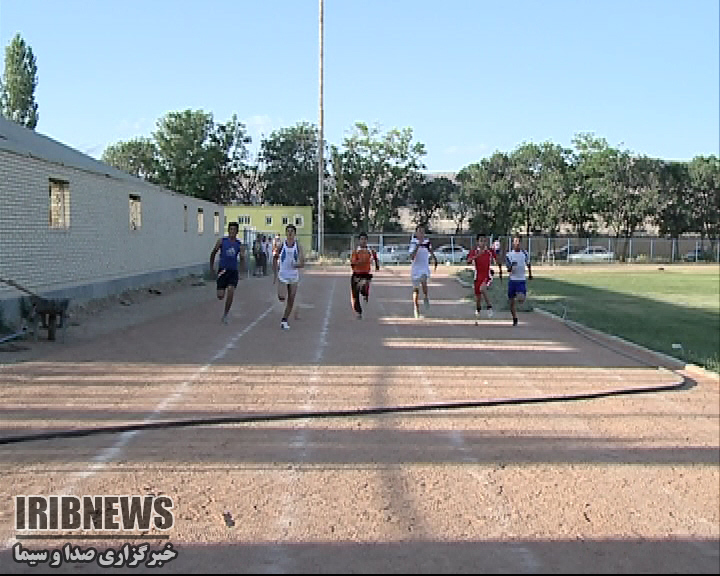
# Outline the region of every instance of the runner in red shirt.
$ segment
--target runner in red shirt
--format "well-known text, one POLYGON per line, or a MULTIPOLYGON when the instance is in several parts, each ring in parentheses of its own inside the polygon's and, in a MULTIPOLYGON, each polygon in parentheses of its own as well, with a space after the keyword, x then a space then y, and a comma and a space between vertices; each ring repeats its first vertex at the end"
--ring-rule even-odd
POLYGON ((486 238, 479 233, 476 237, 476 247, 472 249, 468 255, 467 260, 468 264, 474 264, 475 270, 474 290, 476 299, 476 317, 479 316, 482 309, 482 301, 484 297, 486 304, 488 317, 492 319, 493 315, 492 306, 487 294, 487 288, 491 280, 491 267, 493 259, 498 265, 500 279, 502 280, 502 267, 498 256, 494 250, 488 248, 486 238))

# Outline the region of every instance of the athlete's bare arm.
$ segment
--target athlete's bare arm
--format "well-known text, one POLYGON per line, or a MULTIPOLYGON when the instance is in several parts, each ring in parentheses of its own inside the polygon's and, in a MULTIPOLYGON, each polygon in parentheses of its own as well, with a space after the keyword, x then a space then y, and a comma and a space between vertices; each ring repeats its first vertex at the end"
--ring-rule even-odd
POLYGON ((303 268, 305 264, 305 261, 304 252, 302 248, 300 243, 296 241, 297 242, 298 256, 299 256, 298 261, 295 266, 297 268, 303 268))
POLYGON ((222 244, 222 240, 220 237, 216 242, 216 243, 211 253, 210 258, 210 268, 214 275, 215 271, 214 266, 215 257, 217 253, 220 249, 222 244))
POLYGON ((419 243, 415 241, 411 242, 411 247, 410 256, 413 262, 417 254, 419 246, 419 243))
POLYGON ((273 251, 273 260, 272 262, 274 276, 273 274, 273 284, 277 281, 278 275, 278 271, 279 249, 275 248, 273 251))
POLYGON ((428 244, 428 248, 434 262, 434 268, 436 271, 438 264, 438 262, 431 244, 428 244))
POLYGON ((502 265, 499 257, 497 252, 493 251, 494 258, 497 265, 498 265, 499 275, 500 280, 502 280, 502 265))

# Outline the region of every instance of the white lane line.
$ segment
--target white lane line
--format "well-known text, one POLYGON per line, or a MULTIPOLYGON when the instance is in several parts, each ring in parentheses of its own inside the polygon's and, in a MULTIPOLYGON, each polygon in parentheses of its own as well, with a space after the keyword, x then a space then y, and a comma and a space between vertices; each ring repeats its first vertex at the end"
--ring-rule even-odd
MULTIPOLYGON (((144 424, 149 423, 156 419, 158 415, 180 400, 190 385, 209 370, 215 362, 222 359, 230 350, 234 348, 238 341, 251 330, 272 311, 273 307, 271 306, 257 318, 234 336, 226 345, 215 354, 209 362, 197 370, 192 376, 181 383, 169 396, 165 397, 143 421, 144 424)), ((92 476, 106 467, 109 462, 118 458, 132 438, 139 434, 143 431, 129 431, 121 434, 113 444, 96 455, 92 460, 89 469, 70 476, 68 481, 58 493, 64 495, 71 494, 79 481, 92 476)), ((17 541, 14 536, 0 544, 0 551, 11 548, 17 541)), ((33 492, 28 493, 40 493, 36 487, 33 492)))
MULTIPOLYGON (((155 420, 159 415, 181 399, 189 387, 210 369, 213 364, 225 357, 230 350, 234 348, 238 341, 251 330, 266 316, 273 310, 270 306, 266 311, 233 337, 226 345, 213 356, 211 360, 196 371, 190 378, 185 380, 174 390, 172 394, 166 397, 155 407, 154 411, 143 420, 143 424, 149 423, 155 420)), ((121 454, 124 447, 132 437, 140 433, 140 431, 131 431, 122 434, 115 444, 102 452, 93 459, 94 464, 90 470, 82 472, 78 475, 80 479, 85 479, 103 468, 107 463, 121 454)))
MULTIPOLYGON (((308 381, 309 385, 306 400, 303 405, 304 409, 310 411, 314 405, 313 400, 317 393, 317 384, 320 379, 320 367, 328 342, 327 338, 337 279, 333 279, 315 354, 313 360, 313 372, 308 381)), ((284 536, 288 534, 292 526, 296 525, 296 518, 305 516, 304 511, 297 511, 298 507, 301 503, 301 499, 294 497, 293 491, 300 479, 300 473, 295 469, 291 469, 287 480, 288 489, 284 491, 282 499, 279 503, 281 513, 276 526, 277 532, 284 536)), ((286 552, 282 542, 279 542, 269 548, 270 564, 264 572, 269 573, 289 573, 295 571, 291 559, 286 552)), ((288 444, 297 452, 296 459, 301 462, 305 462, 308 457, 308 421, 301 421, 288 444)))
POLYGON ((327 335, 329 327, 329 323, 331 312, 331 307, 333 302, 337 279, 334 279, 332 284, 331 289, 321 330, 318 346, 315 357, 315 364, 319 365, 322 360, 327 343, 327 335))

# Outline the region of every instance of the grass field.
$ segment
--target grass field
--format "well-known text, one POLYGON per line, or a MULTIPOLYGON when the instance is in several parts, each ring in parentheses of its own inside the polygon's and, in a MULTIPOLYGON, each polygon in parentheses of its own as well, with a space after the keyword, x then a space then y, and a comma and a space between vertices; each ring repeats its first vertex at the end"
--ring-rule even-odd
MULTIPOLYGON (((529 284, 529 305, 549 311, 595 329, 623 338, 649 348, 720 373, 720 267, 716 264, 694 265, 583 265, 571 267, 536 266, 533 270, 534 278, 529 284), (674 349, 673 344, 683 346, 674 349)), ((494 290, 493 297, 501 308, 507 308, 503 290, 494 290)))

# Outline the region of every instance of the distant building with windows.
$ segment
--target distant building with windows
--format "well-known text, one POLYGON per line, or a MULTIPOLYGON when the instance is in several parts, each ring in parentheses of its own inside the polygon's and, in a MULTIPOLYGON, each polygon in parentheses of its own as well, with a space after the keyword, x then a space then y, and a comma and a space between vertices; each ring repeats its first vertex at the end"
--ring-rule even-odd
POLYGON ((245 242, 252 241, 256 235, 264 234, 273 236, 278 234, 285 239, 285 229, 288 224, 294 224, 297 229, 298 239, 307 254, 314 248, 313 241, 313 216, 312 207, 308 206, 258 205, 233 205, 224 207, 224 230, 227 230, 228 223, 233 221, 239 223, 240 236, 245 242))

